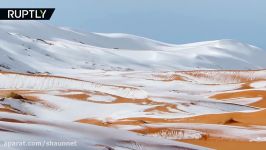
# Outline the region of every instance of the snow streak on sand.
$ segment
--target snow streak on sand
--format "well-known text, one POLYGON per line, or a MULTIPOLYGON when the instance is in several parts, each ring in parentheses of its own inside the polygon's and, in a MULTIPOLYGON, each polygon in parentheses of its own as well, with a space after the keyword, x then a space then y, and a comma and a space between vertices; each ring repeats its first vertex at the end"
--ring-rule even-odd
POLYGON ((144 91, 131 87, 125 87, 111 86, 84 81, 72 79, 62 78, 57 77, 39 76, 33 76, 18 74, 0 74, 0 81, 1 83, 0 88, 5 89, 10 89, 31 90, 79 90, 96 91, 104 93, 106 93, 123 97, 128 98, 134 98, 138 99, 145 98, 147 97, 147 93, 144 91))

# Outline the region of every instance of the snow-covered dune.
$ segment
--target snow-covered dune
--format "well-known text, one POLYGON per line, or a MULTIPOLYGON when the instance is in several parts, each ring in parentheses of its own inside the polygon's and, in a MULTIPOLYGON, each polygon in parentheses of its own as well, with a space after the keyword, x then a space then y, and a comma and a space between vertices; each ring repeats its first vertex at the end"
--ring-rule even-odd
POLYGON ((106 85, 85 81, 57 77, 41 76, 33 76, 18 74, 4 74, 0 73, 0 89, 9 89, 30 90, 75 90, 96 91, 106 93, 122 97, 131 98, 142 99, 147 97, 147 93, 145 91, 132 87, 127 87, 106 85))
POLYGON ((84 125, 76 123, 62 122, 57 122, 55 121, 51 122, 33 118, 27 116, 12 114, 1 113, 1 117, 14 118, 12 122, 0 122, 0 128, 6 132, 1 132, 1 141, 9 141, 11 142, 5 145, 3 144, 0 146, 6 150, 34 150, 38 149, 59 150, 65 149, 66 150, 104 150, 108 149, 119 150, 142 150, 146 149, 153 150, 158 150, 162 149, 169 150, 209 150, 211 149, 199 146, 158 138, 146 137, 125 131, 108 128, 100 127, 92 125, 84 125), (23 144, 15 146, 11 141, 23 141, 23 144), (61 143, 70 143, 65 145, 61 143), (14 123, 15 120, 20 122, 14 123), (32 122, 27 124, 27 121, 32 122))
MULTIPOLYGON (((0 141, 22 141, 27 143, 35 141, 44 144, 50 141, 74 141, 78 145, 63 147, 56 147, 44 145, 43 149, 112 149, 116 150, 123 149, 139 150, 144 149, 207 149, 207 147, 220 149, 213 145, 202 144, 203 147, 182 143, 191 141, 194 145, 202 145, 196 142, 210 143, 212 139, 224 142, 228 141, 242 142, 246 144, 265 144, 266 129, 265 124, 265 84, 266 75, 264 70, 252 71, 179 71, 170 72, 110 71, 91 70, 86 73, 74 74, 67 74, 61 73, 61 76, 43 75, 36 75, 4 72, 0 72, 0 141)), ((10 149, 36 149, 36 146, 30 146, 21 147, 11 146, 10 149)))
POLYGON ((4 70, 24 72, 50 72, 48 73, 77 72, 86 69, 123 70, 141 70, 164 71, 183 70, 206 69, 266 69, 266 51, 256 47, 233 40, 223 40, 202 42, 190 44, 180 45, 169 44, 152 40, 145 38, 132 35, 117 33, 108 34, 98 33, 84 33, 71 30, 67 28, 61 28, 48 25, 38 22, 26 21, 28 22, 0 21, 0 70, 4 70))

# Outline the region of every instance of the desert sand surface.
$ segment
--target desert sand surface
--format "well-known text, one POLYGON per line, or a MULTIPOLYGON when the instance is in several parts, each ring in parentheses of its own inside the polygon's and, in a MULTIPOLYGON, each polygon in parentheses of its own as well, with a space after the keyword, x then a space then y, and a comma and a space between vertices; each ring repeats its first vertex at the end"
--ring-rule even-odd
MULTIPOLYGON (((202 149, 207 148, 224 150, 243 149, 264 149, 266 145, 266 98, 266 70, 260 70, 247 71, 227 70, 212 71, 204 70, 199 70, 197 71, 155 72, 133 72, 135 71, 121 72, 117 71, 101 73, 93 72, 78 74, 69 74, 65 76, 59 75, 54 76, 46 75, 21 74, 6 72, 0 72, 0 102, 1 106, 0 111, 0 132, 14 132, 20 136, 31 134, 35 132, 30 130, 26 131, 24 125, 37 126, 52 126, 60 129, 67 128, 73 128, 64 126, 68 124, 77 126, 90 125, 96 125, 100 130, 107 129, 127 132, 131 134, 142 135, 148 138, 163 139, 169 141, 176 142, 189 143, 184 147, 188 148, 202 149), (64 121, 64 125, 60 123, 64 121)), ((147 143, 137 143, 148 149, 154 147, 147 143)), ((180 149, 180 147, 171 147, 163 147, 169 149, 180 149)), ((103 147, 108 147, 108 145, 102 143, 103 147)), ((76 130, 71 134, 76 134, 76 130)), ((161 146, 154 146, 158 148, 161 146)))

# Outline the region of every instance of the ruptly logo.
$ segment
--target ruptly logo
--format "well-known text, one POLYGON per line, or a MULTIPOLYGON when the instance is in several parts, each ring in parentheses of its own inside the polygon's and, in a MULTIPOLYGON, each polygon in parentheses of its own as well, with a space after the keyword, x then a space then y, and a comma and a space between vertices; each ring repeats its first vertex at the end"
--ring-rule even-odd
POLYGON ((55 8, 4 8, 0 9, 0 20, 50 20, 55 10, 55 8))

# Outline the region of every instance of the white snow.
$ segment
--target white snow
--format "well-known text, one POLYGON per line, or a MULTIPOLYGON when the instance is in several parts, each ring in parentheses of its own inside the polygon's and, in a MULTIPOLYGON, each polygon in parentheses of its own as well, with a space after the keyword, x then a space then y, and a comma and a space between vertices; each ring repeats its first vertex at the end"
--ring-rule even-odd
POLYGON ((33 21, 22 21, 18 22, 12 21, 1 21, 0 24, 0 69, 5 70, 25 72, 29 71, 32 72, 67 73, 80 71, 86 69, 123 70, 141 70, 172 71, 181 70, 210 69, 261 69, 266 68, 266 61, 265 63, 266 51, 247 44, 232 40, 224 40, 201 42, 192 44, 178 45, 164 43, 137 36, 119 33, 106 34, 102 33, 83 33, 64 28, 60 28, 33 21))
POLYGON ((265 90, 266 86, 266 81, 257 81, 259 82, 254 82, 250 84, 251 87, 258 88, 264 88, 265 90))
POLYGON ((259 101, 263 98, 259 97, 255 97, 257 98, 244 98, 230 99, 229 99, 225 101, 229 102, 242 105, 248 105, 259 101))
POLYGON ((185 139, 201 139, 203 134, 205 133, 194 130, 178 129, 171 129, 171 128, 167 130, 162 130, 158 133, 148 134, 150 136, 158 137, 162 137, 166 139, 178 140, 185 139))
POLYGON ((111 102, 115 100, 116 100, 116 98, 108 95, 93 95, 89 97, 88 100, 96 101, 111 102))
MULTIPOLYGON (((63 149, 76 150, 87 149, 96 150, 108 148, 112 148, 116 147, 122 149, 132 149, 136 150, 145 149, 157 150, 162 149, 171 150, 184 148, 189 150, 198 149, 208 149, 203 147, 168 140, 141 136, 136 134, 125 131, 118 130, 109 128, 100 127, 92 125, 84 125, 76 123, 51 121, 44 121, 37 119, 30 120, 35 122, 33 124, 29 123, 28 124, 20 123, 0 122, 0 128, 3 130, 7 130, 7 132, 1 132, 1 142, 23 142, 27 143, 32 142, 39 142, 44 143, 44 145, 36 146, 31 146, 27 145, 21 146, 12 146, 8 147, 1 143, 2 148, 7 149, 32 150, 42 148, 42 149, 57 150, 63 149), (45 143, 49 141, 56 142, 65 142, 67 141, 77 143, 72 146, 50 146, 45 143)), ((24 118, 26 122, 29 118, 24 118)))
POLYGON ((180 129, 180 128, 189 130, 193 130, 205 133, 211 136, 219 138, 223 138, 235 140, 246 141, 244 140, 249 141, 257 139, 260 139, 257 137, 266 137, 266 132, 265 128, 260 126, 252 127, 244 127, 232 126, 224 125, 210 124, 190 123, 177 123, 173 124, 159 124, 147 125, 147 127, 152 127, 157 128, 164 127, 180 129))
POLYGON ((266 136, 264 137, 257 137, 253 139, 250 140, 250 142, 266 142, 266 136))
POLYGON ((140 106, 136 105, 127 103, 115 104, 107 104, 91 103, 84 101, 77 101, 66 98, 55 96, 43 94, 42 93, 34 96, 37 96, 43 100, 44 100, 60 108, 59 110, 54 110, 48 109, 34 105, 33 105, 29 108, 34 114, 40 118, 52 120, 75 121, 82 119, 91 118, 95 118, 97 119, 106 121, 114 119, 114 120, 134 116, 144 116, 145 114, 144 110, 149 108, 152 106, 144 106, 146 105, 140 106))
POLYGON ((145 91, 137 89, 133 87, 119 87, 106 85, 84 81, 74 79, 70 79, 58 77, 38 76, 33 76, 18 74, 1 74, 0 72, 0 89, 10 89, 31 90, 78 90, 97 91, 110 94, 128 98, 133 98, 140 99, 145 98, 147 97, 147 93, 145 91))

